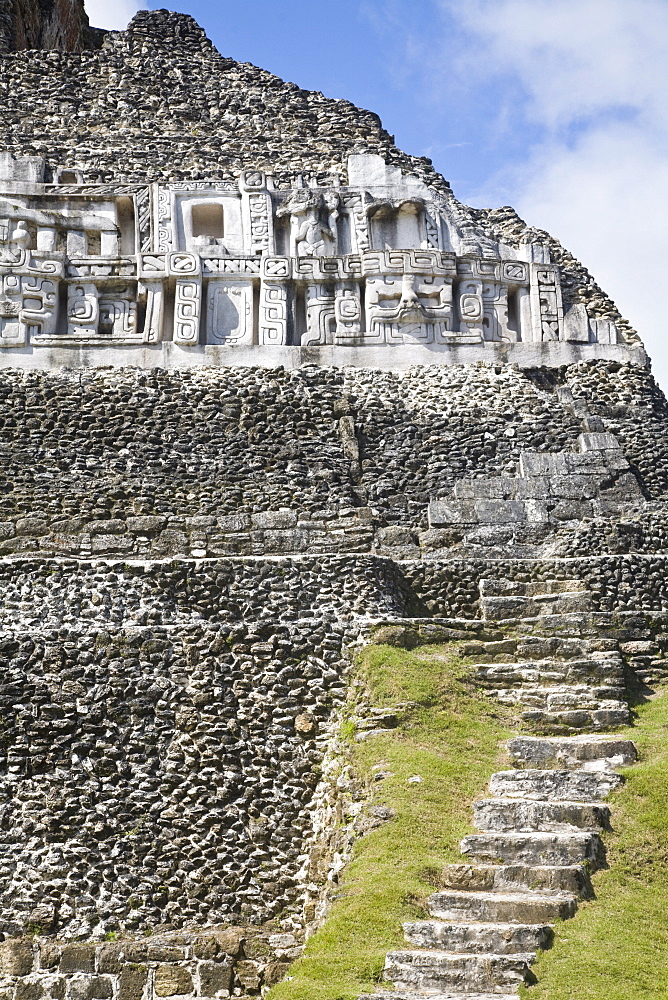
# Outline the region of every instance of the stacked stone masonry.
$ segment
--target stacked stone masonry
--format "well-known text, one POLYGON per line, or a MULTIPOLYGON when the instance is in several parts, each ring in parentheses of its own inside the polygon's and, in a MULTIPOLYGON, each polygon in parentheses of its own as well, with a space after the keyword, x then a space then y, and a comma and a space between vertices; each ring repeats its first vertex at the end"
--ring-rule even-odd
POLYGON ((505 239, 457 200, 429 162, 399 152, 375 115, 290 85, 255 67, 221 57, 191 18, 162 11, 138 13, 125 33, 107 33, 99 50, 4 55, 0 100, 0 347, 27 351, 34 365, 54 365, 54 348, 145 347, 142 365, 189 356, 199 344, 236 349, 231 363, 243 363, 249 347, 298 364, 306 347, 345 363, 362 363, 370 357, 390 367, 435 353, 443 363, 493 355, 512 359, 606 357, 644 362, 638 338, 599 289, 598 298, 577 293, 592 284, 588 274, 547 237, 525 227, 505 239), (560 271, 550 257, 556 250, 564 272, 564 295, 560 271))
MULTIPOLYGON (((668 679, 668 409, 638 337, 582 266, 548 234, 527 228, 511 209, 475 210, 460 204, 429 162, 398 151, 376 116, 219 55, 191 17, 140 11, 125 32, 86 32, 81 4, 32 4, 15 1, 0 24, 0 642, 0 988, 8 1000, 154 1000, 158 997, 256 998, 282 977, 323 918, 354 838, 380 821, 348 770, 338 732, 353 644, 367 641, 381 622, 413 642, 456 642, 472 660, 471 681, 517 712, 530 734, 515 754, 516 771, 493 776, 490 799, 476 808, 479 839, 464 847, 481 862, 455 869, 428 919, 408 929, 409 957, 387 959, 397 1000, 433 987, 484 1000, 530 979, 529 957, 550 941, 552 919, 569 916, 591 888, 582 860, 595 861, 617 760, 591 771, 604 729, 628 723, 628 685, 656 685, 668 679)), ((366 737, 379 719, 355 718, 366 737)))

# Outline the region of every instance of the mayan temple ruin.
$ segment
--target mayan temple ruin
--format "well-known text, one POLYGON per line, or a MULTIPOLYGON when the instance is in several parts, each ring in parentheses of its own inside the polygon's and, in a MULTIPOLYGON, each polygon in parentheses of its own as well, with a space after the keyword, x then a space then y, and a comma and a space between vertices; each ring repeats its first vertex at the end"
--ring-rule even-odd
MULTIPOLYGON (((220 55, 191 16, 139 11, 124 32, 91 28, 80 0, 6 0, 0 14, 0 440, 2 458, 0 678, 0 1000, 220 1000, 224 998, 508 1000, 536 981, 535 962, 594 894, 624 774, 637 758, 632 709, 668 678, 668 407, 638 335, 584 267, 548 233, 527 227, 511 208, 476 210, 463 205, 428 160, 399 151, 376 115, 220 55), (381 705, 356 665, 370 651, 389 648, 387 663, 422 655, 461 664, 457 675, 484 718, 508 731, 464 805, 467 818, 417 898, 398 898, 387 948, 375 950, 356 993, 333 973, 311 994, 298 984, 305 941, 317 945, 346 896, 347 867, 401 821, 401 809, 384 798, 398 768, 387 763, 428 709, 409 697, 381 705)), ((400 786, 418 797, 430 778, 414 764, 400 786)))

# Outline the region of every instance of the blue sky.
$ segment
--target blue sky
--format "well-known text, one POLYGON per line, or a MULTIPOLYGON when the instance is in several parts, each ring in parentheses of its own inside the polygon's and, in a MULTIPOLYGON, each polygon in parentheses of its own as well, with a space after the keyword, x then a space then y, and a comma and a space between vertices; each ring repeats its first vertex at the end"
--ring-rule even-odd
MULTIPOLYGON (((199 0, 173 3, 175 9, 195 16, 224 55, 255 63, 303 87, 350 100, 379 114, 400 147, 413 154, 430 156, 462 200, 474 205, 512 204, 530 224, 549 230, 582 260, 639 331, 653 359, 655 373, 668 389, 668 337, 661 293, 668 256, 668 0, 450 0, 340 0, 328 5, 306 0, 199 0)), ((140 6, 156 9, 164 4, 127 0, 85 0, 93 24, 120 29, 140 6)))

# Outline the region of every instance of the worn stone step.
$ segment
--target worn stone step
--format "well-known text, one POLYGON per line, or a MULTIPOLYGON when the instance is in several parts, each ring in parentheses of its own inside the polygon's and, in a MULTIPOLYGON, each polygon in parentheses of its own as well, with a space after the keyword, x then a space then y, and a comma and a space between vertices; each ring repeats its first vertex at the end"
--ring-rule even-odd
POLYGON ((616 726, 627 726, 630 722, 630 712, 626 706, 619 706, 586 711, 580 710, 551 711, 535 709, 521 713, 523 723, 548 732, 557 733, 575 732, 588 729, 595 730, 609 729, 616 726))
POLYGON ((485 686, 508 687, 526 684, 559 684, 612 686, 624 687, 624 672, 621 658, 606 655, 598 657, 571 659, 521 660, 506 662, 480 663, 474 665, 476 681, 485 686))
POLYGON ((512 832, 525 832, 529 831, 554 832, 596 831, 610 828, 610 810, 608 806, 598 803, 576 802, 549 802, 542 800, 499 798, 482 799, 474 803, 474 823, 477 829, 483 832, 497 831, 512 832))
POLYGON ((507 749, 512 759, 519 765, 525 765, 535 768, 545 768, 549 767, 570 769, 579 768, 592 771, 611 770, 617 767, 629 766, 637 760, 637 749, 631 740, 612 734, 579 734, 574 736, 559 737, 519 736, 507 742, 507 749))
POLYGON ((490 923, 480 922, 463 923, 438 920, 425 920, 404 923, 403 927, 407 942, 415 947, 426 948, 434 948, 451 952, 509 954, 534 952, 550 947, 554 932, 549 924, 490 923))
POLYGON ((521 985, 536 982, 529 966, 535 961, 535 953, 508 955, 466 955, 440 951, 398 951, 387 954, 384 972, 384 978, 397 984, 400 989, 414 989, 433 992, 449 990, 459 994, 474 991, 499 992, 513 990, 521 985))
POLYGON ((493 891, 502 892, 543 891, 560 892, 582 898, 591 898, 593 893, 589 873, 582 865, 525 865, 521 864, 493 865, 450 864, 443 868, 440 879, 443 889, 451 889, 464 891, 493 891))
POLYGON ((549 686, 527 684, 521 687, 499 690, 491 693, 501 704, 516 704, 539 709, 543 708, 550 711, 588 711, 616 710, 626 707, 625 689, 618 687, 588 687, 577 685, 567 687, 559 685, 549 686))
POLYGON ((469 835, 461 841, 461 852, 477 860, 546 866, 561 865, 570 866, 588 863, 594 868, 601 862, 603 855, 600 837, 593 833, 484 833, 469 835))
POLYGON ((623 777, 613 772, 593 772, 587 771, 522 769, 499 772, 492 775, 489 785, 490 791, 495 798, 499 797, 553 801, 579 801, 600 802, 623 783, 623 777))
POLYGON ((590 639, 586 638, 547 634, 549 635, 531 635, 518 638, 516 644, 518 656, 529 660, 578 659, 597 657, 602 654, 613 654, 619 659, 620 655, 618 642, 614 639, 602 638, 590 639))
POLYGON ((588 587, 584 581, 573 578, 544 580, 540 581, 522 582, 503 579, 486 578, 480 580, 479 589, 482 597, 501 597, 510 596, 533 597, 537 595, 551 595, 575 592, 588 592, 588 587))
POLYGON ((449 991, 445 993, 440 991, 436 992, 431 991, 427 994, 423 991, 418 991, 400 989, 389 992, 383 991, 360 996, 358 1000, 517 1000, 517 992, 509 993, 487 993, 459 992, 454 993, 449 991))
POLYGON ((492 923, 545 924, 573 916, 578 905, 573 896, 557 893, 517 892, 510 893, 453 891, 439 891, 428 898, 427 906, 431 916, 444 921, 454 921, 492 923))
POLYGON ((593 606, 592 595, 586 592, 577 592, 554 595, 545 595, 533 597, 487 597, 481 598, 480 603, 482 618, 487 620, 502 621, 515 619, 540 617, 544 615, 558 615, 581 614, 590 611, 593 606))

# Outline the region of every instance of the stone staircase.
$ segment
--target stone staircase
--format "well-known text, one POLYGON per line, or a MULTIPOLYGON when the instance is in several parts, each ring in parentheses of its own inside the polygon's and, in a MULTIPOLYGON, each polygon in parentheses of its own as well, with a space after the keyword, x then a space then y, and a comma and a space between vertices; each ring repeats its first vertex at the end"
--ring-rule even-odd
POLYGON ((536 981, 530 969, 538 951, 550 947, 554 923, 574 916, 579 900, 591 896, 590 873, 605 862, 601 833, 610 827, 610 810, 604 799, 624 781, 614 769, 634 763, 637 753, 630 739, 600 730, 630 723, 622 657, 615 639, 577 637, 577 628, 563 629, 565 615, 584 612, 591 596, 577 580, 557 580, 534 584, 482 581, 481 596, 485 617, 499 619, 499 611, 511 609, 518 626, 532 618, 528 633, 498 641, 463 643, 461 653, 480 659, 474 666, 473 682, 503 703, 517 705, 529 733, 510 740, 507 748, 515 768, 492 775, 488 796, 474 803, 475 833, 464 838, 460 847, 469 862, 445 867, 441 889, 426 901, 430 918, 403 924, 407 948, 387 954, 383 978, 396 987, 359 1000, 501 1000, 516 996, 521 985, 536 981))
POLYGON ((603 800, 624 780, 613 769, 633 763, 637 754, 631 741, 620 736, 594 734, 569 737, 520 737, 510 741, 507 748, 517 768, 492 775, 489 797, 474 804, 476 833, 463 839, 461 849, 474 863, 447 866, 442 876, 443 888, 428 899, 429 919, 403 924, 408 948, 387 955, 384 976, 397 987, 395 991, 374 993, 373 999, 489 1000, 515 996, 520 985, 535 981, 530 969, 538 951, 551 946, 554 922, 574 916, 579 899, 591 896, 589 873, 604 861, 600 832, 609 826, 610 812, 603 800))
MULTIPOLYGON (((629 724, 630 715, 627 703, 623 660, 617 641, 610 639, 588 639, 557 636, 526 636, 505 644, 507 649, 514 647, 514 653, 488 655, 489 662, 481 662, 474 665, 474 681, 490 696, 505 704, 517 705, 521 710, 521 720, 529 728, 546 734, 563 735, 588 730, 598 731, 629 724)), ((485 644, 473 644, 484 649, 485 644)))
POLYGON ((575 579, 566 579, 531 582, 522 582, 503 580, 481 579, 480 584, 480 606, 483 619, 499 621, 522 618, 531 618, 557 614, 561 615, 586 613, 592 609, 592 596, 585 583, 575 579))

